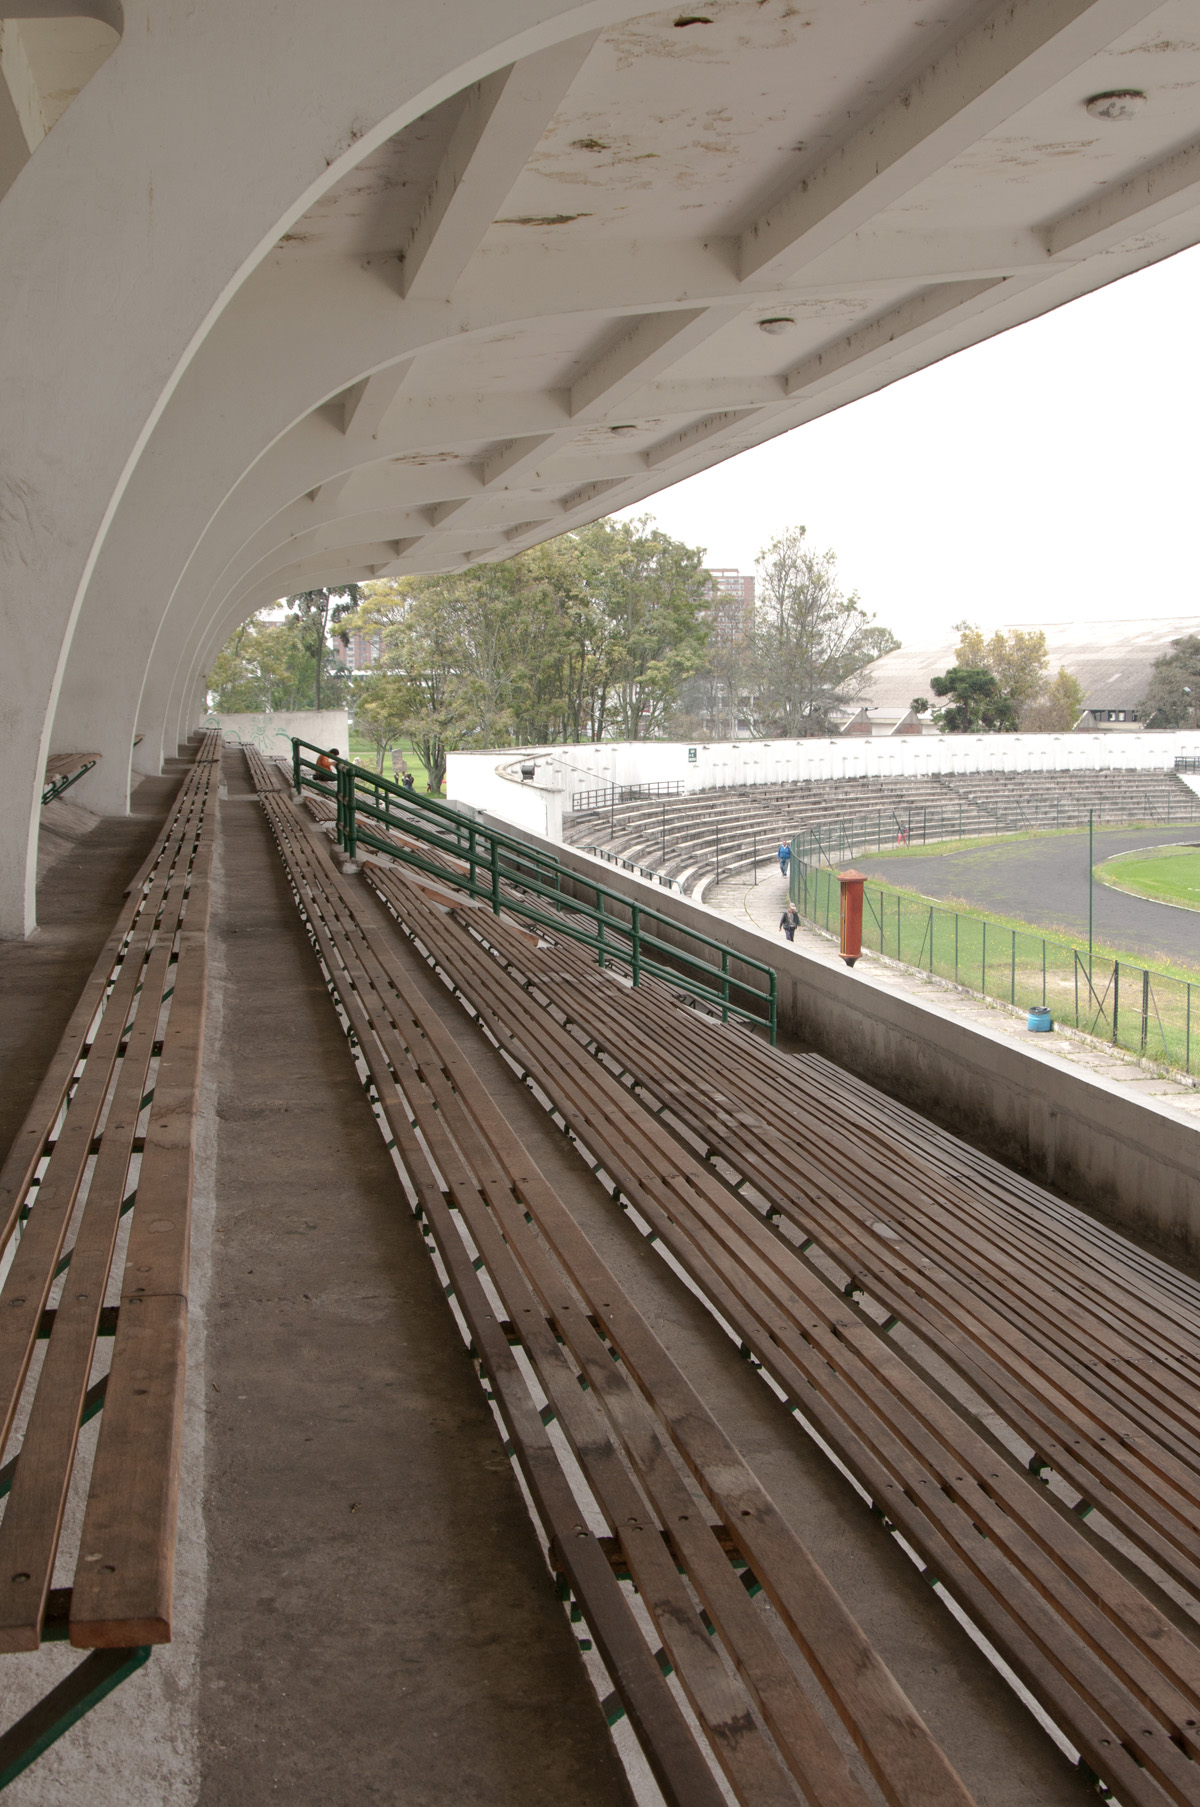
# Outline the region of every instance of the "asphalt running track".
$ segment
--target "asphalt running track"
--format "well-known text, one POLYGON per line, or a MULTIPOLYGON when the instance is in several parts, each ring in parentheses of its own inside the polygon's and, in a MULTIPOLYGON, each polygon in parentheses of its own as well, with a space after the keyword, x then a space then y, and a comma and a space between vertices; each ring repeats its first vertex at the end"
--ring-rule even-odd
MULTIPOLYGON (((939 899, 956 900, 1045 929, 1065 929, 1086 945, 1088 918, 1088 834, 1084 832, 1006 843, 985 842, 960 852, 877 859, 866 857, 855 863, 871 877, 939 899)), ((1094 889, 1095 941, 1148 958, 1159 955, 1194 966, 1200 965, 1200 913, 1115 891, 1097 882, 1094 889)), ((1126 850, 1182 843, 1200 846, 1200 824, 1185 823, 1134 829, 1096 829, 1094 843, 1096 865, 1126 850)))

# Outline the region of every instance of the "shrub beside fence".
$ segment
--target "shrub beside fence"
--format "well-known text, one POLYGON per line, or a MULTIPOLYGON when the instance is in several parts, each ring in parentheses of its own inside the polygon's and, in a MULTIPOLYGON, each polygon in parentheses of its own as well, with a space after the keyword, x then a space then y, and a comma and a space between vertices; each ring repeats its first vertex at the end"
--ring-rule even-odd
MULTIPOLYGON (((868 885, 864 887, 863 948, 1021 1008, 1046 1004, 1055 1018, 1134 1053, 1192 1072, 1193 992, 1200 1004, 1200 986, 1118 960, 1093 959, 1090 974, 1086 952, 1027 931, 1016 930, 868 885)), ((839 929, 840 889, 836 870, 793 859, 790 883, 791 898, 802 915, 835 935, 839 929)))

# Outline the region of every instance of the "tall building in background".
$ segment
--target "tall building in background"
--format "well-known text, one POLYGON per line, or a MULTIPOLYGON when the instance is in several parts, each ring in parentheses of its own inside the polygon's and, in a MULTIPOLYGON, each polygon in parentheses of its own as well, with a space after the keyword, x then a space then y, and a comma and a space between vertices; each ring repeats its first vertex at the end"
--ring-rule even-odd
POLYGON ((382 632, 366 634, 355 632, 348 636, 349 645, 344 644, 335 629, 333 644, 333 651, 338 660, 351 672, 364 671, 377 663, 382 655, 382 632))
POLYGON ((712 582, 713 597, 727 597, 741 600, 748 614, 753 611, 755 596, 755 576, 740 573, 733 567, 710 567, 709 572, 712 582))

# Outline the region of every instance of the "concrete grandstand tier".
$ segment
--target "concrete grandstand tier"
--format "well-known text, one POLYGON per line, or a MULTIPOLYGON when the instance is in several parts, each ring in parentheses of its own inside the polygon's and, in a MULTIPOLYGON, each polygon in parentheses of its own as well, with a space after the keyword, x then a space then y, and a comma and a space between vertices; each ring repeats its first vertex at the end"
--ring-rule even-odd
POLYGON ((0 934, 22 935, 33 925, 38 786, 48 753, 86 745, 104 755, 80 786, 80 804, 103 813, 126 809, 131 766, 154 773, 195 722, 211 657, 232 628, 265 601, 313 585, 467 567, 585 522, 1200 239, 1196 0, 957 0, 928 12, 901 0, 715 0, 700 14, 618 0, 459 0, 450 32, 443 13, 405 0, 296 1, 285 12, 269 0, 131 0, 66 9, 55 0, 19 0, 0 42, 0 381, 6 622, 23 647, 0 690, 8 753, 0 816, 0 934), (1088 100, 1116 89, 1145 91, 1146 104, 1121 123, 1088 114, 1088 100))
POLYGON ((994 772, 901 779, 860 778, 706 791, 695 795, 637 799, 579 812, 566 818, 566 841, 646 870, 699 897, 714 878, 768 868, 780 843, 809 827, 828 830, 835 857, 857 846, 1086 824, 1091 810, 1101 822, 1194 822, 1200 820, 1200 797, 1173 773, 1126 771, 1058 772, 994 772))

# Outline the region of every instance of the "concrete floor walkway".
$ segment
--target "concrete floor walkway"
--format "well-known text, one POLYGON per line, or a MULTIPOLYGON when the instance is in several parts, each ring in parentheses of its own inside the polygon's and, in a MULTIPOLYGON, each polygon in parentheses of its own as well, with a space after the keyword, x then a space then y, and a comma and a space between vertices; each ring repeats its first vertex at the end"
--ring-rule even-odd
MULTIPOLYGON (((853 971, 871 984, 928 1003, 936 996, 940 1011, 956 1020, 981 1026, 1068 1068, 1102 1078, 1132 1096, 1146 1097, 1190 1123, 1200 1120, 1200 1088, 1144 1066, 1132 1055, 1057 1024, 1051 1034, 1028 1032, 1025 1012, 965 990, 945 981, 865 952, 853 971)), ((783 940, 778 925, 787 900, 787 884, 775 867, 756 884, 737 879, 706 889, 704 904, 743 924, 747 921, 770 939, 783 940)), ((797 933, 794 944, 809 956, 844 970, 834 940, 805 923, 797 933)))

